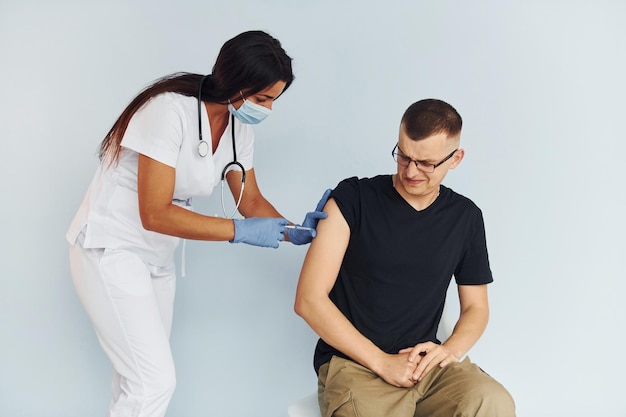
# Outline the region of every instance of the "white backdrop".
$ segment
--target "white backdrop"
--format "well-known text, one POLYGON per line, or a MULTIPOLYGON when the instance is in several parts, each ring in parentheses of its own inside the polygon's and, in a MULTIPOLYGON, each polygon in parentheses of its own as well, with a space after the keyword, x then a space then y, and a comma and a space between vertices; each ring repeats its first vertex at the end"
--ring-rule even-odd
MULTIPOLYGON (((127 102, 151 80, 174 71, 209 72, 220 45, 241 31, 262 28, 278 38, 294 60, 296 82, 275 105, 273 116, 257 128, 256 169, 261 188, 285 216, 299 223, 324 192, 347 176, 370 176, 396 170, 391 155, 401 114, 414 101, 431 96, 451 102, 464 117, 463 145, 467 155, 460 167, 450 173, 444 183, 472 199, 483 209, 495 282, 490 288, 492 316, 487 332, 471 352, 471 358, 506 385, 516 399, 519 416, 626 416, 624 346, 626 202, 624 156, 626 149, 624 131, 626 4, 622 1, 392 1, 382 2, 340 1, 294 2, 286 0, 243 1, 36 1, 0 0, 0 124, 2 133, 0 159, 2 254, 0 265, 0 417, 69 417, 104 416, 108 404, 110 369, 71 285, 64 234, 97 165, 96 148, 127 102)), ((292 310, 296 282, 306 248, 284 244, 277 250, 222 243, 187 242, 187 277, 179 280, 172 342, 179 383, 168 416, 286 416, 287 404, 315 389, 312 354, 316 337, 292 310)), ((197 209, 212 214, 219 210, 216 197, 196 202, 197 209)))

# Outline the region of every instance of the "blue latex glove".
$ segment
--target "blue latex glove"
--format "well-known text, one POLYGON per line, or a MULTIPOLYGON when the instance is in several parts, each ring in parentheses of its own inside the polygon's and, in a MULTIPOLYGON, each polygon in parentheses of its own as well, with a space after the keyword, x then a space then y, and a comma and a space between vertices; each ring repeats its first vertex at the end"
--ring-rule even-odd
POLYGON ((297 227, 288 229, 287 232, 290 240, 294 245, 309 244, 316 235, 316 228, 320 219, 325 219, 328 214, 322 211, 329 197, 332 190, 331 189, 327 189, 318 203, 314 212, 307 213, 302 224, 306 229, 301 229, 299 224, 295 226, 297 227))
POLYGON ((285 226, 290 222, 283 218, 248 218, 244 219, 234 219, 235 233, 234 239, 229 242, 234 243, 244 243, 256 246, 278 248, 279 242, 284 240, 285 226))

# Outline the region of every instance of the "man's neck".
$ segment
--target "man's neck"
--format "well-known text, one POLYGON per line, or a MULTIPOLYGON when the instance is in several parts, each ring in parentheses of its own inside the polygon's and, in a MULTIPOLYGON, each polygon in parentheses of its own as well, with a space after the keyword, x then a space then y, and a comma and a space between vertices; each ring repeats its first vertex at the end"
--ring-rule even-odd
POLYGON ((392 184, 394 188, 407 203, 413 207, 416 211, 421 211, 429 207, 438 197, 440 193, 440 186, 433 190, 433 191, 423 195, 413 195, 407 192, 403 188, 401 184, 397 180, 397 174, 392 174, 392 184))

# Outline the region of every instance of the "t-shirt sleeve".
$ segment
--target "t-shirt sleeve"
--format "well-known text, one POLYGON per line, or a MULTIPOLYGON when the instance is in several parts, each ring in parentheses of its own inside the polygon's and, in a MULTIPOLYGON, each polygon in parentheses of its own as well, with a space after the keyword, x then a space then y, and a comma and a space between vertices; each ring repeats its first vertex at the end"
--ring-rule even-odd
POLYGON ((182 115, 182 108, 170 97, 166 94, 155 96, 134 114, 130 121, 122 141, 121 145, 125 147, 172 167, 175 167, 181 147, 184 128, 184 119, 182 115))
POLYGON ((359 197, 358 181, 357 177, 351 177, 340 182, 337 186, 331 193, 330 198, 333 198, 337 204, 351 231, 353 231, 359 218, 360 208, 358 203, 359 197))
POLYGON ((478 285, 487 284, 493 282, 492 273, 490 267, 486 243, 486 239, 484 223, 482 212, 475 206, 476 211, 472 219, 469 242, 468 246, 454 273, 455 279, 458 285, 478 285))

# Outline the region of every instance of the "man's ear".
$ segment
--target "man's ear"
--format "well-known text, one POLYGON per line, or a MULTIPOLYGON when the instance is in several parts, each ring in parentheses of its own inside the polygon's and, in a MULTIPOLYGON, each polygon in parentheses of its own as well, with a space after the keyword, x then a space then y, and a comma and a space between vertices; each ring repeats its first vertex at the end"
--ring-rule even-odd
POLYGON ((453 161, 449 169, 453 169, 457 167, 460 164, 464 157, 464 149, 458 149, 455 153, 453 157, 452 156, 453 161))

